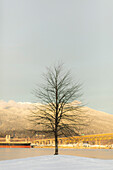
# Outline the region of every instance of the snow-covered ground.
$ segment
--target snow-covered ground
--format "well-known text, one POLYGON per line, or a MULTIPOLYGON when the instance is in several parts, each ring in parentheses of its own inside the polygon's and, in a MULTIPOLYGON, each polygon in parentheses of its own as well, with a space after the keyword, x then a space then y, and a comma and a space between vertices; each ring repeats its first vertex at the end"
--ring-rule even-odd
POLYGON ((101 170, 113 170, 113 160, 105 160, 89 158, 78 157, 74 156, 60 155, 57 156, 51 155, 47 156, 42 156, 27 158, 22 159, 18 159, 10 160, 0 161, 0 170, 101 170))

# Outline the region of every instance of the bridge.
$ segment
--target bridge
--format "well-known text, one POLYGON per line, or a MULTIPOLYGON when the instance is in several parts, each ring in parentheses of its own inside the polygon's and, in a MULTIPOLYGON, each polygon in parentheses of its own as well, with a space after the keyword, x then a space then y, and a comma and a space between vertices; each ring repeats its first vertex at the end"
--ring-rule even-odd
MULTIPOLYGON (((80 143, 86 143, 96 145, 100 145, 105 143, 109 144, 113 144, 113 133, 108 133, 110 134, 100 134, 86 135, 78 136, 68 137, 58 138, 58 144, 61 145, 73 144, 80 143)), ((55 142, 55 139, 54 138, 51 138, 47 139, 38 139, 33 142, 39 146, 43 145, 44 146, 49 145, 53 146, 52 145, 54 146, 55 142)))

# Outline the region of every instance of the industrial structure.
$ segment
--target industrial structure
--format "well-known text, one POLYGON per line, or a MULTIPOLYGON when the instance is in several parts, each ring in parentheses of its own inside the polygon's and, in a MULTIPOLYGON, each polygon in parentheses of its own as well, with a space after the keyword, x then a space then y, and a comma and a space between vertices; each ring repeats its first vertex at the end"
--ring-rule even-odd
MULTIPOLYGON (((109 145, 113 144, 113 133, 109 133, 111 134, 101 134, 85 135, 78 136, 68 137, 58 138, 58 141, 59 145, 66 146, 64 145, 74 144, 72 145, 76 144, 80 145, 81 144, 88 143, 86 144, 97 145, 107 145, 105 144, 109 145)), ((42 138, 44 139, 38 139, 33 142, 36 144, 38 145, 36 146, 54 146, 55 142, 54 138, 46 139, 42 138)))
MULTIPOLYGON (((77 147, 75 148, 90 147, 88 148, 96 146, 95 148, 98 148, 102 146, 104 147, 102 148, 108 148, 112 149, 113 147, 113 133, 108 133, 110 134, 101 134, 83 135, 79 136, 67 137, 58 138, 58 141, 59 147, 77 147)), ((10 135, 6 135, 6 138, 0 138, 0 148, 3 147, 15 147, 13 148, 20 147, 26 148, 35 147, 54 147, 55 145, 55 139, 53 138, 44 138, 44 137, 42 134, 42 138, 38 138, 38 137, 34 139, 35 138, 11 138, 10 135)))

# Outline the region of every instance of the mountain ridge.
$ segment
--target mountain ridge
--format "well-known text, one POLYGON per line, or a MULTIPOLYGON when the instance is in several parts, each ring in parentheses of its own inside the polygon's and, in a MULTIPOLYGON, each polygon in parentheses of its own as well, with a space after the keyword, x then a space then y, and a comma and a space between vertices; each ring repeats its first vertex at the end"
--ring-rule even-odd
MULTIPOLYGON (((40 103, 20 102, 11 101, 7 102, 0 100, 0 136, 4 136, 7 134, 14 135, 18 137, 24 137, 28 135, 29 137, 31 132, 27 132, 26 129, 30 129, 31 125, 28 119, 31 113, 30 110, 32 110, 34 105, 35 104, 40 105, 40 103)), ((113 115, 105 112, 95 110, 88 107, 83 107, 83 112, 88 114, 91 120, 91 121, 88 127, 86 127, 80 132, 87 135, 87 134, 91 134, 108 133, 113 133, 113 115)))

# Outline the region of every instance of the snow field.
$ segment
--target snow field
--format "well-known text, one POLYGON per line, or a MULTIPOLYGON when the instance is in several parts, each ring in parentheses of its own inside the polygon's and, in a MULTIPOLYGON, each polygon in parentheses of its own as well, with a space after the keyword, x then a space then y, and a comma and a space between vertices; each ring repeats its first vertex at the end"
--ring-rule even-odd
POLYGON ((53 156, 55 155, 51 155, 47 156, 42 156, 26 158, 22 159, 18 159, 10 160, 0 161, 0 170, 113 170, 113 160, 104 160, 92 158, 86 158, 74 156, 63 155, 59 155, 53 156))

